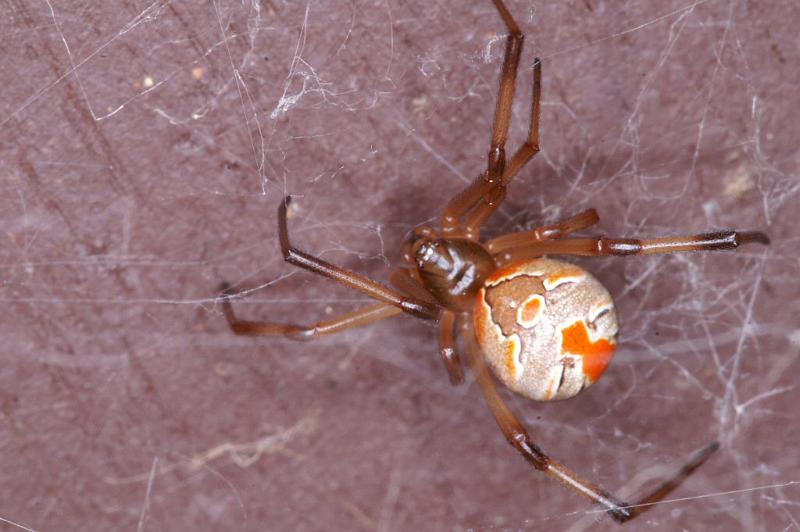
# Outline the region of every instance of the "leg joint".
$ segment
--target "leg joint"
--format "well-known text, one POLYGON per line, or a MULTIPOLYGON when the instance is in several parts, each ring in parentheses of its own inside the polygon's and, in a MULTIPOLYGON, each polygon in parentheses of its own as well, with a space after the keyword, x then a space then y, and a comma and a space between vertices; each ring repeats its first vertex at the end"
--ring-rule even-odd
POLYGON ((550 460, 545 453, 529 440, 527 434, 516 431, 508 436, 509 443, 517 449, 537 470, 544 471, 549 468, 550 460))

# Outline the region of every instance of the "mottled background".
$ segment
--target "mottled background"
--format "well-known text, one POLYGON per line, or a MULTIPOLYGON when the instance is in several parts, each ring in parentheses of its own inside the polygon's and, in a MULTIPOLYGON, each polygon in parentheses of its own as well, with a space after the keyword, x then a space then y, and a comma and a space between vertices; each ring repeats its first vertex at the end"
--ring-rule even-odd
MULTIPOLYGON (((275 210, 283 194, 297 195, 291 222, 296 245, 384 282, 408 230, 437 214, 449 195, 478 174, 485 160, 503 45, 503 25, 489 1, 141 1, 13 0, 0 6, 0 163, 2 299, 0 332, 0 518, 13 530, 553 530, 616 529, 595 507, 532 470, 504 441, 473 383, 451 389, 436 353, 434 329, 405 316, 312 343, 233 337, 213 299, 222 279, 254 292, 236 308, 250 318, 309 321, 358 306, 364 297, 283 264, 276 245, 275 210)), ((578 399, 543 405, 505 394, 542 446, 574 469, 622 496, 639 493, 701 446, 718 439, 723 448, 683 486, 633 525, 638 530, 786 530, 800 527, 798 308, 799 84, 797 1, 713 0, 508 0, 510 8, 527 34, 511 146, 525 134, 533 57, 544 58, 542 153, 515 181, 507 203, 486 229, 489 236, 555 220, 594 205, 603 219, 595 231, 611 236, 657 236, 733 228, 765 230, 774 245, 707 254, 580 260, 616 295, 622 325, 619 352, 606 377, 578 399)))

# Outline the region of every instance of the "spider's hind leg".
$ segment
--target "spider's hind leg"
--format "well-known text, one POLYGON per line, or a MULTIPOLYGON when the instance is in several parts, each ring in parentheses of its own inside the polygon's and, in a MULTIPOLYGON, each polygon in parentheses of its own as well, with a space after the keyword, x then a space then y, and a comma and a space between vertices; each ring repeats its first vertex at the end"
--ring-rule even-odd
POLYGON ((705 447, 693 455, 685 465, 643 497, 632 503, 624 502, 599 486, 580 477, 565 466, 549 457, 531 438, 523 425, 506 404, 500 395, 487 367, 471 327, 462 322, 461 329, 466 346, 468 364, 474 375, 488 406, 501 430, 509 443, 536 469, 559 481, 565 486, 604 508, 608 514, 618 522, 623 523, 645 512, 679 486, 689 475, 703 464, 720 446, 715 442, 705 447))

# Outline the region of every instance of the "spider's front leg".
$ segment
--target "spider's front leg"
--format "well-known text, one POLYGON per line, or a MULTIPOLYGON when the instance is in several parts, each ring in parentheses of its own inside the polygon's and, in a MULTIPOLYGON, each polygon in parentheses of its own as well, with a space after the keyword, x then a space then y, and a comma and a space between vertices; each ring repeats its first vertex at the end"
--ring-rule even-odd
POLYGON ((506 26, 508 33, 495 113, 490 148, 487 159, 487 170, 475 181, 452 198, 444 210, 440 221, 442 232, 446 234, 463 234, 469 238, 476 239, 478 231, 486 219, 493 213, 505 195, 505 187, 514 176, 538 151, 538 132, 540 108, 541 78, 541 62, 536 58, 533 69, 534 82, 531 112, 531 124, 528 138, 525 143, 514 155, 508 165, 506 164, 505 145, 507 140, 519 62, 524 38, 523 34, 502 0, 493 0, 496 8, 506 26), (475 212, 471 214, 462 231, 460 218, 475 208, 475 212), (475 207, 482 200, 480 205, 475 207))
POLYGON ((557 480, 567 487, 595 503, 601 505, 616 522, 623 523, 640 515, 675 489, 695 470, 700 467, 720 446, 715 442, 701 449, 691 457, 687 464, 649 493, 632 504, 623 502, 604 489, 580 477, 563 465, 552 459, 534 443, 521 423, 502 399, 489 372, 471 326, 463 320, 460 327, 466 345, 468 364, 496 421, 507 440, 534 468, 557 480))
POLYGON ((455 334, 455 314, 449 310, 444 310, 440 318, 439 325, 439 353, 448 373, 451 385, 461 385, 464 381, 464 375, 457 349, 455 334))
POLYGON ((257 322, 238 319, 235 315, 230 300, 233 295, 231 288, 226 282, 220 288, 222 309, 228 324, 233 332, 238 335, 249 336, 282 336, 297 340, 311 340, 322 335, 333 334, 355 327, 364 325, 399 314, 403 312, 400 308, 384 303, 378 303, 349 312, 332 319, 320 321, 310 326, 305 326, 296 324, 269 322, 257 322))
POLYGON ((539 134, 541 83, 541 60, 536 57, 533 67, 533 88, 529 132, 526 140, 513 156, 509 163, 505 165, 500 179, 495 182, 489 179, 487 173, 487 180, 494 185, 483 195, 482 199, 467 217, 464 223, 465 233, 477 235, 484 224, 505 199, 508 184, 525 165, 539 152, 539 134))
POLYGON ((417 298, 389 288, 362 276, 338 267, 293 247, 290 242, 287 225, 287 208, 292 199, 287 196, 278 209, 278 223, 280 246, 284 259, 290 263, 355 289, 378 301, 378 303, 346 313, 336 318, 320 321, 310 326, 282 323, 239 320, 235 315, 230 300, 233 294, 229 285, 224 282, 220 288, 222 308, 227 321, 233 332, 239 335, 262 336, 281 336, 297 339, 311 339, 321 335, 337 333, 350 328, 367 324, 405 312, 419 318, 437 321, 441 313, 440 306, 430 299, 417 298))
MULTIPOLYGON (((447 371, 451 385, 461 385, 464 381, 464 375, 455 340, 455 313, 450 310, 443 309, 439 318, 439 355, 447 371)), ((420 299, 435 302, 433 296, 421 284, 414 270, 403 268, 398 268, 391 273, 391 283, 402 291, 420 299)))
POLYGON ((419 318, 431 320, 437 320, 440 313, 440 306, 408 296, 369 279, 334 265, 291 246, 288 233, 287 222, 287 209, 291 201, 291 197, 287 196, 278 208, 279 241, 284 260, 292 264, 360 291, 373 299, 398 307, 404 312, 419 318))

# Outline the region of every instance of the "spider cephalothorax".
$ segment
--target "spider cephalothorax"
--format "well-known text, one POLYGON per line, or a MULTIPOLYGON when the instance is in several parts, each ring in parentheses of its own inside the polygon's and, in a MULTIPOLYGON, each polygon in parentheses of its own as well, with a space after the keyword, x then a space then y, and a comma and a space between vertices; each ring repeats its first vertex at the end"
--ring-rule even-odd
POLYGON ((287 197, 278 209, 278 230, 281 251, 285 261, 348 286, 374 299, 376 303, 309 326, 279 323, 246 321, 236 318, 229 300, 232 292, 223 284, 222 309, 235 334, 280 336, 307 340, 405 313, 438 324, 439 353, 453 385, 464 381, 456 334, 460 336, 471 369, 489 407, 507 440, 536 468, 604 508, 616 521, 623 522, 639 515, 673 490, 719 447, 715 442, 702 448, 680 470, 634 504, 626 504, 598 486, 584 480, 543 452, 503 401, 486 367, 513 391, 535 400, 558 400, 574 396, 596 381, 607 367, 616 344, 617 316, 610 294, 597 279, 578 266, 543 257, 547 255, 616 256, 733 249, 746 242, 770 243, 764 233, 731 231, 648 239, 569 236, 600 222, 596 211, 589 208, 561 222, 480 242, 480 229, 505 198, 507 185, 539 150, 539 117, 541 86, 541 61, 533 62, 533 94, 528 138, 506 162, 505 149, 523 35, 502 0, 492 0, 509 31, 486 169, 474 183, 454 195, 442 212, 438 231, 424 225, 417 228, 401 251, 407 267, 397 268, 390 275, 394 289, 333 265, 290 246, 286 219, 287 197))
POLYGON ((465 312, 471 309, 476 295, 492 272, 496 270, 496 265, 492 256, 480 243, 464 239, 430 239, 422 236, 413 245, 415 263, 419 277, 423 285, 443 307, 459 312, 465 312))

